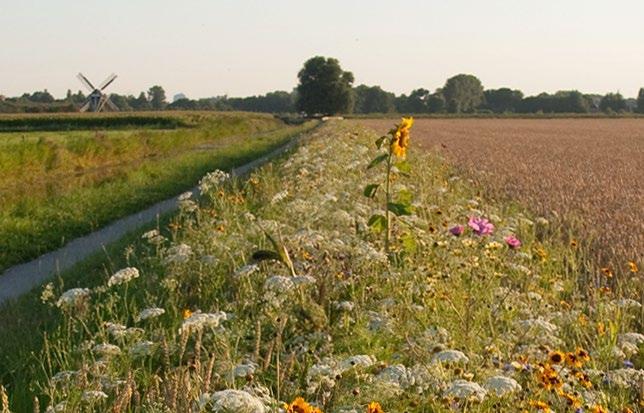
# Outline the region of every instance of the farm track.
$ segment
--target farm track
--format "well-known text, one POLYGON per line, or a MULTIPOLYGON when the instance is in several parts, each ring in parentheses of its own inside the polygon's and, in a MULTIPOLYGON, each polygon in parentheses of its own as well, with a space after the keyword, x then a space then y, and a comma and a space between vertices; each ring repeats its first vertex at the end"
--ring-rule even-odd
MULTIPOLYGON (((644 119, 418 119, 414 126, 412 144, 441 152, 460 169, 480 183, 482 194, 521 202, 537 213, 564 224, 564 230, 571 241, 587 242, 591 257, 603 266, 612 266, 615 272, 628 272, 627 260, 641 262, 644 249, 644 119)), ((384 134, 395 122, 389 119, 356 120, 384 134)))
MULTIPOLYGON (((31 261, 8 268, 0 277, 0 306, 24 294, 37 287, 57 273, 63 272, 99 251, 107 245, 118 240, 127 234, 152 222, 160 216, 173 212, 178 208, 179 195, 157 203, 147 209, 120 219, 101 229, 73 240, 60 249, 47 253, 31 261)), ((246 164, 233 169, 230 175, 235 176, 244 175, 274 158, 285 153, 299 143, 303 138, 304 134, 295 137, 285 144, 269 153, 246 164)), ((198 186, 190 190, 195 197, 199 195, 198 186)), ((316 127, 306 133, 312 133, 316 127)))

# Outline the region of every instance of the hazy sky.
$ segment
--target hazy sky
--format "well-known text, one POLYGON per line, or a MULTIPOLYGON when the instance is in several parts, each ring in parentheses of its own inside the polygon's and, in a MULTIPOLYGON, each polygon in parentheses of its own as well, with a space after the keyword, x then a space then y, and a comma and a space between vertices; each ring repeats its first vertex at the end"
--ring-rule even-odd
POLYGON ((68 89, 77 90, 82 87, 74 76, 81 71, 98 84, 112 71, 120 76, 107 91, 134 95, 154 84, 163 85, 169 97, 180 91, 193 98, 220 95, 246 96, 278 89, 291 90, 297 83, 296 75, 306 58, 319 55, 338 57, 344 69, 354 72, 356 84, 378 85, 399 94, 420 87, 432 90, 443 85, 447 77, 460 73, 477 74, 487 89, 505 86, 522 89, 526 94, 567 89, 601 93, 618 90, 627 97, 635 96, 644 83, 644 0, 495 0, 357 1, 343 0, 309 1, 191 0, 173 1, 159 0, 0 0, 0 93, 9 96, 46 88, 58 98, 68 89))

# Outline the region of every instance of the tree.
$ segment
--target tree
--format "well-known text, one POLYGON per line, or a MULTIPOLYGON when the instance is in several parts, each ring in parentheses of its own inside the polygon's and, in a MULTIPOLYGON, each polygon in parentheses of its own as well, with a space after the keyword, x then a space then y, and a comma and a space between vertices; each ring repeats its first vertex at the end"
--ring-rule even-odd
POLYGON ((309 114, 319 114, 330 115, 351 112, 353 101, 352 85, 354 78, 351 72, 343 71, 337 59, 317 56, 307 60, 298 74, 299 82, 297 89, 297 100, 296 105, 299 110, 309 114))
POLYGON ((640 113, 644 113, 644 87, 642 89, 641 87, 638 94, 637 103, 637 112, 640 113))
POLYGON ((166 97, 164 89, 160 86, 156 85, 150 88, 148 92, 148 100, 152 109, 155 110, 160 110, 164 109, 167 103, 166 101, 166 97))
POLYGON ((430 113, 439 113, 443 112, 446 108, 446 102, 443 94, 440 88, 436 90, 434 94, 430 95, 427 100, 427 108, 430 113))
POLYGON ((523 93, 519 90, 512 90, 508 88, 502 88, 498 89, 484 90, 485 104, 486 108, 496 113, 511 112, 516 112, 523 98, 523 93))
POLYGON ((370 87, 365 85, 360 85, 354 89, 354 113, 387 113, 395 111, 394 101, 395 95, 382 89, 378 86, 374 86, 370 87))
POLYGON ((626 110, 626 103, 624 99, 620 93, 607 93, 602 99, 600 103, 600 109, 605 112, 618 112, 626 110))
POLYGON ((128 99, 128 103, 134 110, 141 111, 150 110, 151 108, 150 103, 147 98, 145 93, 141 92, 137 98, 130 97, 130 99, 128 99))
MULTIPOLYGON (((127 97, 123 95, 114 94, 110 94, 110 100, 117 106, 120 111, 130 111, 133 109, 130 105, 127 97)), ((129 97, 132 98, 134 97, 129 97)))
POLYGON ((473 112, 480 106, 484 99, 483 87, 479 79, 472 75, 464 74, 459 74, 447 80, 442 92, 446 101, 448 110, 452 113, 473 112))

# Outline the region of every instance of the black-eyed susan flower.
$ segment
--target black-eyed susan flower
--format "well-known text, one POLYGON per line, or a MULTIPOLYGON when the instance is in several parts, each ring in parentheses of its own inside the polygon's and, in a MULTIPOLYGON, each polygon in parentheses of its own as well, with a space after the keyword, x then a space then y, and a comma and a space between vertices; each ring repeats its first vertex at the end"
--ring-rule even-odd
POLYGON ((551 412, 550 406, 546 403, 542 401, 536 400, 530 400, 529 402, 530 406, 540 411, 547 412, 551 412))
POLYGON ((590 408, 590 412, 593 413, 608 413, 608 410, 606 409, 600 405, 595 405, 590 408))
POLYGON ((610 268, 611 267, 602 267, 601 270, 602 274, 608 278, 612 278, 614 274, 610 268))
POLYGON ((563 392, 561 396, 566 402, 570 407, 576 409, 582 406, 582 402, 579 398, 572 394, 563 392))
POLYGON ((628 261, 629 269, 630 272, 632 273, 636 273, 638 272, 638 268, 637 264, 633 261, 628 261))
POLYGON ((548 358, 550 362, 554 364, 558 364, 562 363, 565 359, 565 355, 563 352, 559 351, 553 351, 549 353, 548 358))

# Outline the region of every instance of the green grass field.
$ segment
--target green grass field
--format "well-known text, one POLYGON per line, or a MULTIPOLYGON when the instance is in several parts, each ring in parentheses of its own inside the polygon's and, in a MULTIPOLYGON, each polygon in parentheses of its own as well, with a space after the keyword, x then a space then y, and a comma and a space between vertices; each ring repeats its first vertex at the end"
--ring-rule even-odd
MULTIPOLYGON (((200 202, 197 210, 187 206, 158 224, 158 234, 134 234, 10 307, 0 310, 0 378, 15 411, 32 411, 34 396, 43 412, 48 406, 63 412, 273 412, 300 397, 324 412, 367 412, 367 404, 377 401, 385 412, 630 412, 640 410, 644 342, 641 305, 629 289, 613 289, 614 280, 586 265, 584 252, 561 241, 559 229, 519 205, 487 199, 440 156, 409 150, 407 162, 397 161, 392 181, 393 202, 412 207, 393 217, 390 254, 385 254, 382 231, 370 223, 372 214, 383 214, 384 190, 365 191, 365 184, 384 180, 383 163, 368 169, 371 160, 384 154, 372 144, 379 137, 354 123, 330 122, 310 133, 310 139, 289 157, 268 165, 244 180, 215 185, 200 202), (479 234, 467 222, 472 217, 490 219, 494 230, 479 234), (459 224, 464 227, 460 233, 450 231, 459 224), (522 242, 509 244, 509 234, 522 242)), ((289 412, 313 412, 300 401, 301 410, 291 406, 289 412)))
POLYGON ((87 115, 0 117, 0 131, 18 127, 26 129, 51 129, 46 131, 0 132, 0 270, 60 247, 73 238, 90 232, 112 221, 190 188, 207 172, 216 168, 227 170, 269 151, 298 133, 311 127, 313 122, 292 127, 268 115, 233 113, 220 114, 190 112, 170 115, 87 115))

